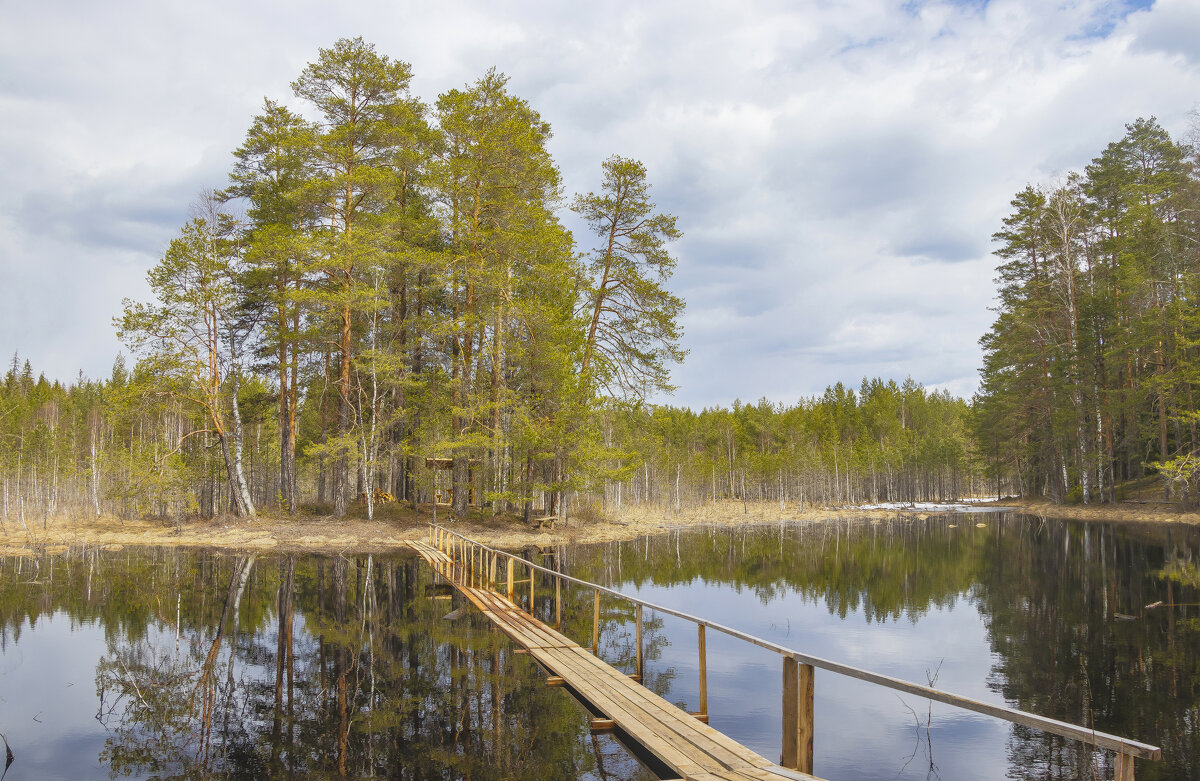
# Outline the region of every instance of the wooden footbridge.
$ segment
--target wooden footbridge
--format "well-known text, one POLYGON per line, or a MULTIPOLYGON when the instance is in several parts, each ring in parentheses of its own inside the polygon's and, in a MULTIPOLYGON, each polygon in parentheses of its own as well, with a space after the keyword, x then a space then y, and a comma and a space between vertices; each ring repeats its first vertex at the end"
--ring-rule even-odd
POLYGON ((983 702, 805 654, 686 613, 640 600, 535 564, 523 558, 487 546, 440 526, 431 525, 428 543, 413 541, 407 543, 464 596, 548 672, 547 685, 566 687, 596 715, 591 722, 593 732, 616 730, 656 764, 659 775, 701 781, 819 781, 813 774, 814 668, 818 668, 1073 739, 1113 754, 1113 781, 1134 781, 1134 758, 1157 760, 1162 756, 1158 747, 1036 715, 983 702), (707 725, 706 630, 717 631, 782 655, 782 755, 777 765, 707 725), (697 625, 699 664, 699 712, 688 713, 641 686, 643 667, 642 616, 644 608, 685 619, 697 625), (636 672, 629 676, 604 663, 598 656, 601 595, 633 603, 636 628, 636 672), (562 586, 565 581, 593 591, 593 647, 586 649, 559 632, 562 627, 562 586), (533 616, 539 572, 545 589, 553 588, 555 629, 533 616))

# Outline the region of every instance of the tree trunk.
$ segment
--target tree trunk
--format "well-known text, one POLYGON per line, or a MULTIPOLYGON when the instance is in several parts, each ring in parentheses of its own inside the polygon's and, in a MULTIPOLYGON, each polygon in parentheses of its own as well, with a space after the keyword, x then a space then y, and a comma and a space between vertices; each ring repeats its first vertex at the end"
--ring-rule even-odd
POLYGON ((231 484, 231 489, 235 489, 240 498, 243 510, 247 517, 254 518, 256 513, 243 468, 243 429, 240 414, 238 399, 240 384, 240 375, 235 370, 232 374, 232 387, 231 400, 232 406, 234 474, 235 482, 231 484))
POLYGON ((230 496, 232 511, 236 517, 246 517, 249 513, 243 502, 243 498, 238 486, 237 470, 229 443, 229 436, 219 432, 218 438, 225 466, 227 482, 230 488, 230 496))

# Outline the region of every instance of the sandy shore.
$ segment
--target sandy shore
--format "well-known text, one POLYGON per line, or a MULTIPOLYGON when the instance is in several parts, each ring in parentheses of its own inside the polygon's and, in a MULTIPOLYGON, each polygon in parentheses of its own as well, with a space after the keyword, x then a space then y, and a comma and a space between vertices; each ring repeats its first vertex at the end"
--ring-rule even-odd
MULTIPOLYGON (((253 522, 229 517, 173 523, 159 520, 125 520, 109 517, 62 517, 20 521, 6 520, 0 529, 0 555, 20 555, 43 550, 63 550, 75 544, 115 548, 131 545, 200 547, 250 551, 268 550, 337 553, 382 552, 404 548, 406 540, 426 538, 431 514, 426 507, 418 513, 392 506, 373 521, 360 518, 261 516, 253 522)), ((702 525, 740 526, 784 520, 817 523, 833 520, 877 520, 913 512, 891 509, 781 508, 778 503, 749 503, 731 501, 675 510, 667 506, 637 506, 624 508, 605 521, 573 522, 553 529, 532 529, 520 520, 480 518, 452 523, 456 531, 491 545, 508 548, 628 539, 678 528, 702 525)), ((999 503, 1041 516, 1107 522, 1200 524, 1200 514, 1171 505, 1148 503, 1124 503, 1113 506, 1057 506, 1045 501, 1017 499, 999 503)), ((439 520, 445 521, 446 514, 439 511, 439 520)))

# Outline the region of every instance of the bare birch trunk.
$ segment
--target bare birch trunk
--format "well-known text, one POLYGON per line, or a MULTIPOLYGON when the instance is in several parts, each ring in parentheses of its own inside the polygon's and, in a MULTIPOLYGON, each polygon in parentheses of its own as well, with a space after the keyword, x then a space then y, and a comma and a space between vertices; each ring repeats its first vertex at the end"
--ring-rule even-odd
MULTIPOLYGON (((99 465, 97 459, 95 436, 93 432, 91 444, 91 461, 90 465, 91 481, 91 496, 94 512, 97 518, 101 516, 101 511, 98 497, 99 465)), ((7 513, 7 490, 6 492, 6 515, 7 513)))
POLYGON ((232 394, 233 454, 233 462, 231 491, 236 491, 241 503, 243 512, 247 517, 254 518, 256 513, 243 468, 243 432, 238 401, 238 394, 240 386, 240 374, 235 371, 232 376, 232 394))

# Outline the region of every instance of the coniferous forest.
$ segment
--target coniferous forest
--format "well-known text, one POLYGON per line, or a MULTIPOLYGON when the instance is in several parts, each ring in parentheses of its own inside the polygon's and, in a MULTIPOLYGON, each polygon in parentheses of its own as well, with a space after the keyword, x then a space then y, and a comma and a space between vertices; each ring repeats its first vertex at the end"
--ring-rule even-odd
POLYGON ((1124 137, 1109 144, 1082 172, 1073 172, 1052 186, 1026 187, 1011 202, 1012 210, 996 235, 999 296, 996 321, 981 341, 985 353, 980 394, 974 401, 979 447, 1019 481, 1021 493, 1049 496, 1057 501, 1114 502, 1120 484, 1154 474, 1161 478, 1163 498, 1195 502, 1200 485, 1200 444, 1197 433, 1200 369, 1200 168, 1195 149, 1174 140, 1153 119, 1129 123, 1124 137))
POLYGON ((547 147, 552 129, 494 70, 426 105, 409 92, 412 69, 357 38, 321 51, 292 84, 291 103, 267 99, 232 156, 228 180, 197 196, 188 219, 149 274, 151 300, 127 302, 114 323, 133 360, 118 358, 109 377, 62 384, 37 376, 31 363, 15 355, 0 387, 0 458, 4 518, 82 513, 170 517, 305 512, 375 516, 377 502, 448 503, 454 514, 569 515, 644 503, 678 508, 727 499, 806 505, 938 499, 1019 493, 1069 501, 1115 501, 1120 483, 1157 474, 1168 497, 1192 501, 1200 493, 1196 401, 1200 323, 1192 301, 1200 292, 1198 159, 1152 120, 1137 120, 1081 173, 1018 193, 997 239, 999 299, 995 324, 984 337, 981 391, 969 402, 907 380, 869 379, 788 404, 762 402, 696 411, 651 402, 672 389, 670 369, 682 359, 681 299, 669 291, 680 227, 654 204, 647 168, 618 154, 597 163, 596 191, 568 197, 547 147), (560 221, 569 212, 589 231, 575 236, 560 221))

